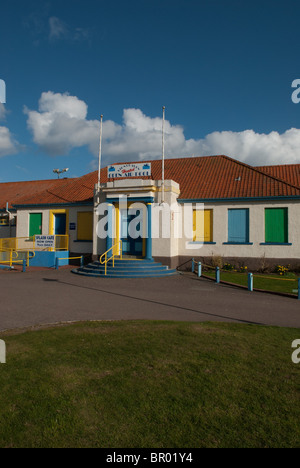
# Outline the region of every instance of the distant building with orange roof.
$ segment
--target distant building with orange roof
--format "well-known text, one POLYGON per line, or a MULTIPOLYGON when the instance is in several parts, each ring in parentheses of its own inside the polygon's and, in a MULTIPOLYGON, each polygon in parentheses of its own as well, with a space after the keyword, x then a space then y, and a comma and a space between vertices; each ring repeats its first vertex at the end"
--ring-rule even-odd
POLYGON ((208 261, 215 257, 221 257, 226 261, 257 266, 262 262, 300 264, 300 164, 272 166, 253 167, 223 155, 186 158, 166 159, 164 167, 164 184, 162 180, 162 160, 131 163, 117 163, 101 170, 101 188, 99 193, 97 188, 98 171, 77 178, 26 182, 0 183, 0 238, 15 237, 24 238, 36 235, 69 235, 69 249, 72 254, 90 254, 94 259, 113 246, 122 244, 123 254, 142 258, 155 259, 174 268, 192 257, 208 261), (187 222, 191 223, 192 228, 189 232, 185 229, 187 222), (132 234, 129 226, 135 226, 137 235, 132 234), (105 226, 106 237, 99 232, 105 226))

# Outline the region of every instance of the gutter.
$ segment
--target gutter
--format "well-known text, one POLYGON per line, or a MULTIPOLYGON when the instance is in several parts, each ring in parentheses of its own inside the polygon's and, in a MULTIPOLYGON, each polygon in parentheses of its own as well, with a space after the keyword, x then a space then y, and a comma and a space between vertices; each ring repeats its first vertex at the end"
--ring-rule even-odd
POLYGON ((230 202, 253 202, 276 201, 300 200, 300 195, 295 195, 293 196, 280 196, 258 197, 239 197, 233 198, 235 197, 227 198, 216 198, 188 199, 182 199, 178 198, 177 201, 179 203, 206 203, 225 202, 223 203, 230 202))

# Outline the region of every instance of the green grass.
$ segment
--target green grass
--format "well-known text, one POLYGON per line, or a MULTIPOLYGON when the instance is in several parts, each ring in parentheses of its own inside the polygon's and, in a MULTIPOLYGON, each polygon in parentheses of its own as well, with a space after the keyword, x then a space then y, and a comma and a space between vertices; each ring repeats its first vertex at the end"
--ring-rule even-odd
MULTIPOLYGON (((298 294, 292 291, 298 290, 298 276, 293 273, 288 273, 282 278, 277 274, 258 274, 254 273, 254 289, 258 289, 263 290, 276 292, 292 294, 296 296, 298 294)), ((247 287, 248 281, 247 277, 247 273, 244 273, 221 271, 221 281, 224 281, 247 287)), ((215 278, 215 270, 208 270, 203 272, 203 275, 215 278)))
POLYGON ((7 364, 0 364, 0 447, 77 447, 140 448, 252 447, 300 447, 300 417, 299 378, 300 366, 292 363, 292 341, 300 338, 300 330, 294 329, 235 324, 129 321, 125 322, 89 322, 13 334, 1 334, 7 345, 7 364))

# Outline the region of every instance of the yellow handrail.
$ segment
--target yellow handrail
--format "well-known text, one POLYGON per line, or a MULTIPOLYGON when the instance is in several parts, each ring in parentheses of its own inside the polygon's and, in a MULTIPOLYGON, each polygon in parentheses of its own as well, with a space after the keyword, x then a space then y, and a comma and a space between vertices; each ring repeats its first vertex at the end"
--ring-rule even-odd
POLYGON ((105 264, 105 276, 107 273, 107 263, 112 260, 113 262, 113 267, 114 269, 115 258, 119 253, 114 252, 114 248, 115 249, 120 251, 120 257, 122 260, 122 240, 120 240, 116 243, 109 249, 104 253, 101 256, 99 260, 100 264, 105 264), (113 251, 113 252, 112 256, 108 258, 107 255, 110 251, 113 251), (115 248, 118 246, 120 246, 119 250, 115 248), (104 261, 103 259, 104 256, 104 261))
POLYGON ((17 251, 10 249, 1 249, 0 252, 8 253, 9 255, 9 260, 5 261, 0 260, 0 264, 4 264, 9 263, 10 267, 14 263, 22 263, 24 259, 16 260, 19 256, 19 253, 24 253, 26 256, 26 265, 29 266, 30 262, 30 260, 36 256, 35 252, 31 250, 21 250, 17 251), (12 256, 15 255, 15 257, 12 256), (29 255, 32 254, 31 256, 29 255))
POLYGON ((0 250, 12 250, 17 251, 26 250, 37 251, 41 250, 54 251, 60 251, 69 250, 69 235, 55 235, 55 244, 54 248, 46 248, 44 249, 36 248, 35 240, 35 236, 28 237, 8 238, 4 238, 0 239, 0 250))

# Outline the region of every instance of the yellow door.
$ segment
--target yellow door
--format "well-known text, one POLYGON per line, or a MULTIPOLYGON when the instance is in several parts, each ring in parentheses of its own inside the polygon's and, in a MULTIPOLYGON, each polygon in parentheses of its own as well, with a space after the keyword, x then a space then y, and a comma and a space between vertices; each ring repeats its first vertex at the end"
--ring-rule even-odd
POLYGON ((213 210, 208 209, 206 210, 202 210, 194 211, 193 216, 193 229, 194 233, 193 242, 213 242, 213 210))
POLYGON ((91 211, 89 212, 78 212, 77 221, 77 240, 85 241, 89 241, 93 240, 93 212, 91 211))

